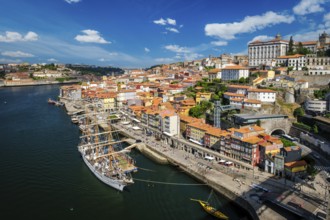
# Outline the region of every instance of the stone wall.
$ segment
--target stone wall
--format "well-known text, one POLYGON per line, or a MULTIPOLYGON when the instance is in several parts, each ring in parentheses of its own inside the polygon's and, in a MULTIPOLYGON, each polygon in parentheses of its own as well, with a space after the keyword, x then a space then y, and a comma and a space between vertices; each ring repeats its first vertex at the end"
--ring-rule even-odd
POLYGON ((295 77, 296 81, 299 80, 303 80, 308 81, 309 85, 309 87, 314 87, 327 86, 330 82, 330 75, 316 75, 311 76, 307 75, 297 75, 293 77, 295 77))

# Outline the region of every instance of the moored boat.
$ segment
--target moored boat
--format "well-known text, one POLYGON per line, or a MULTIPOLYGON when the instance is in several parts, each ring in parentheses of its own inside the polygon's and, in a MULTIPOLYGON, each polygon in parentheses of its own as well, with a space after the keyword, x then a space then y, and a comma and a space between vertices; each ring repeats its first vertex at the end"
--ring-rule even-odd
POLYGON ((205 201, 195 199, 191 199, 192 201, 196 201, 199 202, 199 203, 206 212, 219 219, 226 219, 224 220, 230 219, 227 216, 213 207, 207 202, 205 201))

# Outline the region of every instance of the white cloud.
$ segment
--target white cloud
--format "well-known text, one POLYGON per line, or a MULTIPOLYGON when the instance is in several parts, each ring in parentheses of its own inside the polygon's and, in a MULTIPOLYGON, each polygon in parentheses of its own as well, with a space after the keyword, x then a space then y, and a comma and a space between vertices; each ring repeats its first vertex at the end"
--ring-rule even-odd
POLYGON ((179 32, 176 28, 167 27, 166 30, 176 33, 180 33, 179 32))
POLYGON ((325 27, 330 27, 330 13, 326 13, 328 14, 325 14, 323 20, 325 22, 324 26, 325 24, 325 27))
POLYGON ((0 42, 8 42, 6 43, 13 42, 31 41, 35 41, 38 40, 38 35, 35 33, 30 31, 24 36, 17 32, 13 32, 7 31, 6 30, 5 35, 0 35, 0 42))
POLYGON ((228 43, 229 42, 223 41, 212 41, 211 44, 217 46, 226 46, 228 43))
POLYGON ((325 9, 320 6, 326 2, 328 1, 326 0, 301 0, 300 3, 295 6, 294 5, 293 11, 295 14, 300 15, 304 15, 313 13, 325 11, 323 10, 325 9))
POLYGON ((25 53, 21 51, 5 51, 1 53, 1 55, 11 57, 24 57, 26 58, 30 57, 34 57, 34 55, 29 53, 25 53))
POLYGON ((150 51, 150 49, 148 48, 144 48, 144 51, 147 53, 151 52, 150 51))
MULTIPOLYGON (((311 31, 301 33, 297 34, 292 34, 293 38, 293 40, 297 42, 310 41, 315 41, 319 38, 319 34, 324 32, 325 31, 326 33, 330 32, 330 27, 324 29, 322 29, 324 28, 311 31)), ((289 39, 291 35, 288 35, 283 38, 288 39, 289 39)))
POLYGON ((176 26, 174 25, 176 25, 176 20, 175 19, 167 18, 167 24, 172 25, 176 26))
POLYGON ((51 58, 46 60, 49 62, 57 62, 59 60, 53 59, 55 58, 51 58))
POLYGON ((170 51, 178 53, 186 53, 190 52, 188 48, 184 47, 180 47, 179 45, 166 45, 164 48, 170 51))
POLYGON ((260 35, 255 37, 250 41, 249 40, 248 44, 255 41, 267 41, 275 38, 270 36, 264 35, 260 35))
POLYGON ((166 25, 167 23, 167 21, 162 18, 158 19, 160 20, 154 20, 153 23, 160 25, 166 25))
POLYGON ((10 59, 0 58, 0 63, 20 63, 23 61, 19 59, 11 60, 13 59, 10 59))
POLYGON ((81 2, 80 1, 82 0, 66 0, 64 1, 70 4, 75 3, 81 2))
POLYGON ((162 18, 158 19, 160 20, 154 20, 153 23, 160 25, 174 25, 175 27, 176 23, 176 20, 171 18, 167 18, 166 20, 162 18))
POLYGON ((203 55, 196 52, 196 49, 193 48, 181 47, 178 45, 166 45, 164 48, 169 51, 174 52, 176 53, 175 57, 171 59, 181 59, 183 58, 185 60, 193 60, 198 58, 203 57, 203 55))
POLYGON ((262 15, 250 16, 246 16, 241 22, 227 23, 220 23, 206 24, 205 29, 205 35, 210 36, 217 37, 225 39, 234 39, 236 34, 247 33, 256 32, 254 31, 260 30, 273 25, 281 23, 290 23, 294 21, 294 17, 289 15, 285 15, 274 13, 276 12, 269 11, 262 15))
POLYGON ((94 43, 107 44, 112 42, 107 41, 102 37, 101 37, 99 32, 95 30, 92 30, 89 29, 80 31, 84 33, 84 35, 77 35, 75 38, 76 40, 80 42, 94 43))
POLYGON ((155 60, 154 58, 155 62, 160 63, 170 63, 175 61, 175 59, 171 58, 155 58, 155 60))

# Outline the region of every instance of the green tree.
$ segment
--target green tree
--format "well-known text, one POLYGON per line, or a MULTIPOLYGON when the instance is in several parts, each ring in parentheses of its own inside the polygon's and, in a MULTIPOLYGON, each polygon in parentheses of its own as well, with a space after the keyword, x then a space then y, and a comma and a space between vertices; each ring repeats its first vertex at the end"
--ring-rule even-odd
POLYGON ((291 35, 288 48, 287 55, 293 55, 294 54, 293 43, 293 39, 291 35))
POLYGON ((318 134, 318 127, 315 123, 312 128, 313 133, 318 134))
POLYGON ((212 94, 212 95, 211 99, 215 101, 220 100, 220 99, 219 95, 215 94, 212 94))
POLYGON ((296 145, 292 142, 286 139, 282 138, 279 139, 282 141, 284 147, 287 147, 294 146, 296 145))
POLYGON ((194 107, 189 110, 189 114, 190 116, 198 118, 204 114, 204 112, 201 106, 199 105, 198 105, 194 107))
POLYGON ((305 112, 303 108, 301 107, 297 108, 296 108, 293 113, 294 117, 297 118, 298 116, 302 116, 305 115, 305 112))
POLYGON ((261 121, 258 119, 256 123, 257 126, 261 126, 261 121))
POLYGON ((239 83, 242 84, 246 83, 246 79, 243 77, 242 76, 239 80, 239 83))
POLYGON ((328 57, 330 57, 330 49, 328 49, 326 50, 324 55, 328 57))

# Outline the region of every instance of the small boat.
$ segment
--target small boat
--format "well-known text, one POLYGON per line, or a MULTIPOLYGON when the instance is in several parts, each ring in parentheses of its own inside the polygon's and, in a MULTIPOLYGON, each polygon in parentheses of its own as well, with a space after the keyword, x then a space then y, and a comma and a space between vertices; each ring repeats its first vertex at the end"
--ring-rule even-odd
POLYGON ((225 219, 225 220, 229 219, 226 215, 221 212, 217 210, 208 203, 208 202, 200 200, 195 199, 191 199, 192 201, 196 201, 199 202, 199 203, 206 212, 219 219, 225 219))
POLYGON ((72 123, 76 124, 79 123, 79 119, 78 118, 74 116, 74 117, 71 118, 72 123))

